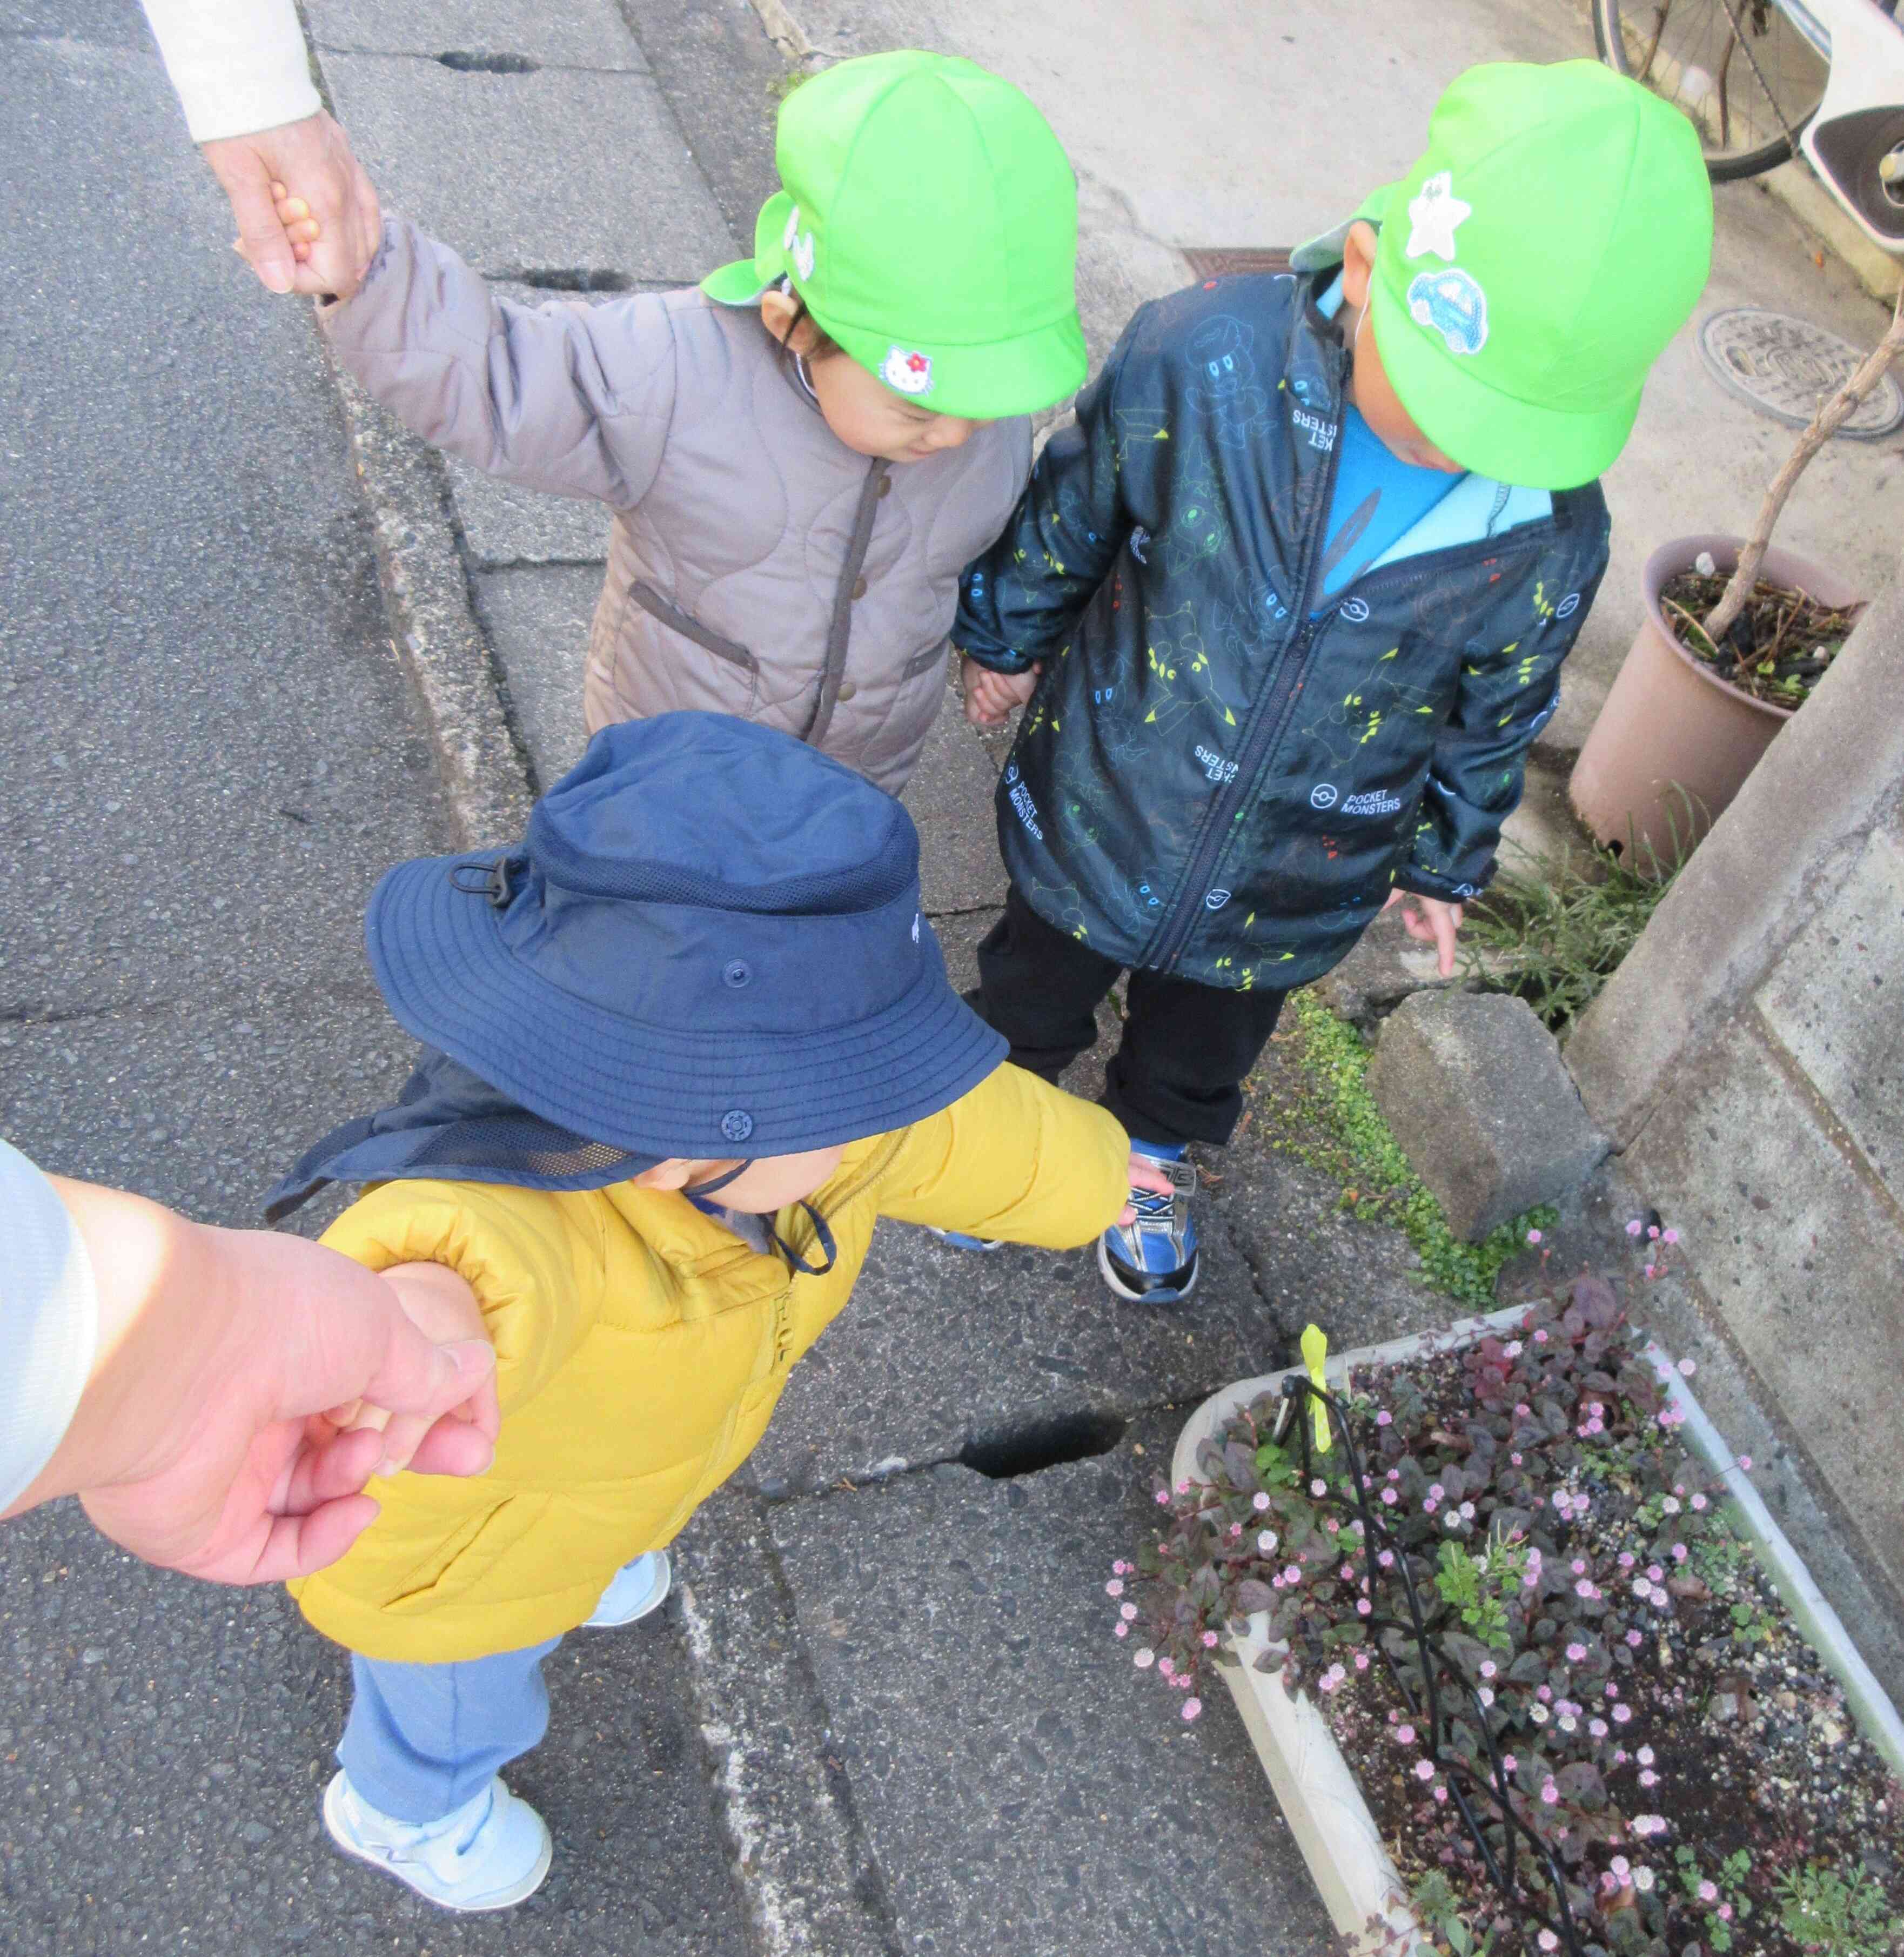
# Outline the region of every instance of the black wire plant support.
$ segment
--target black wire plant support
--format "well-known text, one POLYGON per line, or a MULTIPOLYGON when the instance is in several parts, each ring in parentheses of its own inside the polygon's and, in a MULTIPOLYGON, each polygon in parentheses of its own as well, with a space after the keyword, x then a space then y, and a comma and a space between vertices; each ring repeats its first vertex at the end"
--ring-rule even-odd
POLYGON ((1427 1610, 1409 1567, 1408 1551, 1369 1500, 1363 1459, 1341 1401, 1299 1371, 1286 1377, 1271 1439, 1280 1445, 1292 1414, 1300 1436, 1303 1480, 1306 1487, 1313 1475, 1309 1401, 1320 1402, 1348 1461, 1349 1502, 1328 1497, 1326 1506, 1347 1508, 1362 1526, 1362 1548, 1371 1592, 1400 1590, 1407 1617, 1383 1614, 1380 1604, 1362 1623, 1412 1718, 1425 1721, 1429 1737, 1428 1757, 1445 1776, 1450 1796, 1495 1889, 1523 1917, 1555 1932, 1569 1957, 1586 1957, 1586 1945, 1569 1902, 1565 1872, 1553 1851, 1517 1811, 1488 1708, 1440 1642, 1447 1616, 1438 1598, 1427 1610), (1445 1714, 1443 1682, 1463 1692, 1490 1770, 1485 1777, 1445 1742, 1452 1712, 1445 1714), (1557 1919, 1536 1905, 1522 1877, 1521 1843, 1543 1868, 1558 1908, 1557 1919), (1420 1700, 1381 1636, 1392 1629, 1413 1643, 1422 1684, 1420 1700), (1489 1823, 1501 1829, 1505 1852, 1498 1851, 1487 1831, 1489 1823), (1384 1548, 1392 1552, 1392 1563, 1384 1570, 1377 1558, 1384 1548))

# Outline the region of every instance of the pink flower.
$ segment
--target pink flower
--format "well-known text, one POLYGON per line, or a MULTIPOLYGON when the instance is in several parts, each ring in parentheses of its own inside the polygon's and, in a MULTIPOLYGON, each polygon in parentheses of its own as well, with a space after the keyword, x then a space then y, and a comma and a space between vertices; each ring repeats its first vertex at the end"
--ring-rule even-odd
POLYGON ((1552 1688, 1548 1684, 1542 1684, 1536 1688, 1536 1697, 1543 1704, 1551 1702, 1553 1697, 1552 1688))
POLYGON ((1484 1678, 1491 1678, 1496 1675, 1498 1669, 1495 1661, 1490 1659, 1482 1661, 1478 1668, 1480 1676, 1484 1678))
POLYGON ((1750 1456, 1741 1454, 1737 1457, 1737 1464, 1741 1470, 1749 1472, 1753 1465, 1750 1456))
POLYGON ((1720 1904, 1716 1913, 1722 1921, 1728 1922, 1732 1920, 1733 1912, 1732 1904, 1728 1902, 1720 1904))
POLYGON ((1125 1587, 1121 1579, 1113 1578, 1107 1582, 1105 1587, 1107 1594, 1115 1598, 1121 1595, 1125 1587))
POLYGON ((1259 1491, 1252 1497, 1252 1506, 1258 1513, 1265 1511, 1270 1506, 1270 1498, 1266 1492, 1259 1491))
POLYGON ((1632 1708, 1624 1703, 1616 1703, 1612 1709, 1612 1716, 1615 1721, 1619 1724, 1627 1723, 1633 1716, 1632 1708))
POLYGON ((1545 1329, 1542 1328, 1536 1329, 1532 1336, 1536 1343, 1544 1343, 1548 1341, 1548 1334, 1545 1329))
POLYGON ((1640 1235, 1643 1227, 1642 1219, 1634 1219, 1629 1221, 1626 1225, 1626 1232, 1629 1236, 1636 1238, 1640 1235))
POLYGON ((1605 1721, 1596 1718, 1589 1721, 1588 1729, 1591 1736, 1597 1739, 1606 1737, 1610 1730, 1605 1721))
POLYGON ((1526 1241, 1530 1244, 1539 1244, 1542 1240, 1542 1233, 1539 1228, 1532 1228, 1526 1234, 1526 1241))
POLYGON ((1134 1573, 1134 1566, 1127 1560, 1120 1558, 1113 1562, 1113 1575, 1122 1576, 1134 1573))
POLYGON ((1372 1608, 1370 1600, 1365 1597, 1358 1600, 1356 1608, 1358 1614, 1364 1616, 1371 1615, 1372 1608))
POLYGON ((1629 1647, 1637 1647, 1643 1642, 1643 1634, 1637 1628, 1628 1630, 1625 1635, 1625 1642, 1629 1647))
POLYGON ((1559 1793, 1556 1783, 1550 1778, 1544 1783, 1540 1790, 1539 1797, 1543 1804, 1551 1806, 1558 1804, 1559 1793))
POLYGON ((1588 1567, 1584 1559, 1576 1558, 1571 1563, 1570 1567, 1573 1574, 1578 1576, 1584 1574, 1588 1567))
POLYGON ((1719 1894, 1717 1886, 1709 1880, 1701 1880, 1698 1886, 1698 1899, 1709 1904, 1717 1901, 1719 1894))
POLYGON ((1431 1497, 1425 1498, 1422 1506, 1424 1513, 1432 1514, 1436 1511, 1437 1506, 1436 1500, 1431 1497))
POLYGON ((1661 1566, 1656 1563, 1649 1566, 1646 1573, 1649 1581, 1656 1583, 1663 1579, 1664 1571, 1661 1566))
POLYGON ((1394 1557, 1392 1551, 1384 1549, 1379 1552, 1377 1558, 1379 1566, 1385 1569, 1393 1567, 1394 1557))
POLYGON ((1318 1477, 1312 1479, 1310 1484, 1310 1493, 1313 1498, 1320 1499, 1327 1494, 1327 1484, 1324 1480, 1318 1477))
POLYGON ((1644 1837, 1665 1833, 1668 1826, 1663 1816, 1643 1815, 1634 1818, 1632 1825, 1635 1834, 1644 1837))
POLYGON ((1114 1626, 1114 1635, 1121 1639, 1127 1637, 1129 1633, 1129 1624, 1121 1620, 1114 1626))
POLYGON ((1631 1551, 1622 1551, 1618 1555, 1617 1560, 1618 1566, 1623 1570, 1629 1570, 1634 1567, 1637 1559, 1631 1551))
POLYGON ((1445 1491, 1442 1484, 1437 1481, 1431 1484, 1427 1491, 1428 1496, 1437 1502, 1444 1497, 1445 1491))
POLYGON ((1551 1952, 1558 1949, 1559 1942, 1558 1937, 1553 1930, 1544 1928, 1539 1933, 1537 1941, 1542 1951, 1551 1952))
POLYGON ((1232 1522, 1228 1534, 1233 1538, 1239 1537, 1242 1532, 1242 1525, 1241 1522, 1232 1522))
POLYGON ((1510 1456, 1510 1464, 1517 1466, 1523 1465, 1523 1456, 1518 1453, 1512 1453, 1510 1456))
POLYGON ((1191 1491, 1191 1482, 1187 1478, 1178 1480, 1175 1484, 1175 1492, 1179 1494, 1187 1494, 1191 1491))
POLYGON ((1184 1700, 1180 1709, 1181 1718, 1186 1721, 1194 1721, 1200 1715, 1202 1708, 1200 1699, 1194 1696, 1184 1700))
POLYGON ((1412 1724, 1404 1722, 1396 1726, 1393 1737, 1397 1744, 1406 1746, 1413 1744, 1415 1737, 1415 1730, 1412 1724))
POLYGON ((1377 1412, 1374 1418, 1376 1424, 1379 1427, 1384 1427, 1392 1424, 1393 1415, 1387 1409, 1383 1409, 1377 1412))
POLYGON ((1681 1376, 1690 1378, 1694 1376, 1697 1371, 1696 1363, 1692 1358, 1686 1358, 1679 1361, 1678 1368, 1681 1376))
POLYGON ((1517 1771, 1517 1763, 1515 1755, 1510 1753, 1502 1755, 1501 1763, 1503 1771, 1507 1774, 1512 1775, 1517 1771))
POLYGON ((1587 1654, 1586 1647, 1577 1641, 1568 1644, 1566 1649, 1566 1655, 1570 1661, 1577 1663, 1584 1659, 1587 1654))
POLYGON ((1157 1659, 1157 1668, 1161 1676, 1168 1678, 1175 1675, 1175 1668, 1174 1661, 1166 1655, 1157 1659))
POLYGON ((1139 1647, 1133 1654, 1133 1663, 1139 1669, 1150 1668, 1156 1661, 1155 1653, 1150 1647, 1139 1647))
POLYGON ((1648 1766, 1653 1765, 1656 1759, 1654 1750, 1650 1745, 1640 1747, 1634 1756, 1641 1766, 1648 1766))
POLYGON ((1266 1556, 1273 1552, 1278 1545, 1279 1538, 1274 1531, 1265 1529, 1259 1532, 1257 1540, 1257 1546, 1259 1552, 1266 1556))
POLYGON ((1687 1544, 1683 1542, 1675 1542, 1672 1545, 1671 1554, 1675 1563, 1682 1563, 1687 1560, 1689 1552, 1687 1544))
POLYGON ((1398 1500, 1396 1491, 1391 1487, 1383 1488, 1381 1493, 1381 1501, 1386 1505, 1394 1505, 1398 1500))
POLYGON ((1599 1593, 1590 1580, 1583 1578, 1577 1582, 1573 1587, 1577 1595, 1583 1598, 1590 1600, 1597 1597, 1599 1593))
POLYGON ((1414 1770, 1416 1777, 1424 1782, 1431 1780, 1434 1775, 1434 1768, 1431 1761, 1424 1759, 1416 1763, 1414 1770))
POLYGON ((1696 1511, 1703 1510, 1707 1505, 1707 1497, 1702 1493, 1694 1494, 1691 1498, 1691 1506, 1696 1511))
POLYGON ((1134 1620, 1138 1614, 1134 1603, 1126 1601, 1120 1605, 1120 1617, 1127 1622, 1134 1620))
POLYGON ((1627 1878, 1630 1872, 1630 1865, 1627 1859, 1623 1856, 1616 1855, 1611 1860, 1610 1865, 1611 1872, 1622 1881, 1627 1878))
POLYGON ((1367 1671, 1369 1663, 1368 1654, 1365 1651, 1358 1650, 1354 1654, 1354 1664, 1355 1670, 1358 1671, 1367 1671))
POLYGON ((1297 1563, 1292 1563, 1286 1567, 1283 1573, 1286 1582, 1292 1585, 1299 1582, 1302 1573, 1300 1566, 1297 1563))
POLYGON ((1437 1802, 1445 1803, 1448 1797, 1448 1792, 1445 1785, 1437 1784, 1431 1790, 1432 1797, 1437 1802))
POLYGON ((1155 1499, 1158 1505, 1168 1506, 1171 1499, 1169 1491, 1161 1488, 1156 1491, 1155 1499))
MULTIPOLYGON (((1650 1788, 1658 1783, 1659 1776, 1655 1770, 1649 1769, 1642 1769, 1638 1776, 1639 1783, 1643 1788, 1650 1788)), ((1637 1821, 1635 1826, 1637 1832, 1646 1832, 1640 1829, 1637 1821)))
POLYGON ((1214 1629, 1209 1629, 1202 1633, 1201 1642, 1205 1649, 1214 1649, 1219 1642, 1219 1634, 1214 1629))
POLYGON ((1676 1244, 1680 1240, 1679 1232, 1675 1228, 1668 1228, 1662 1233, 1662 1241, 1668 1244, 1676 1244))

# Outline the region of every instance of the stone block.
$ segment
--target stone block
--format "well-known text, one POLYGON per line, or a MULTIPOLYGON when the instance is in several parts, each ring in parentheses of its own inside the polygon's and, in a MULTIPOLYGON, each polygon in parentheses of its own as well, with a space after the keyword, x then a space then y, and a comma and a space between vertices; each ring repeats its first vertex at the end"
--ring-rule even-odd
POLYGON ((912 1957, 957 1951, 1037 1957, 1128 1957, 1134 1952, 1218 1957, 1244 1949, 1276 1957, 1311 1957, 1329 1940, 1329 1923, 1226 1690, 1213 1677, 1197 1724, 1181 1720, 1180 1696, 1131 1663, 1129 1645, 1111 1635, 1118 1608, 1103 1592, 1112 1559, 1134 1551, 1152 1516, 1151 1474, 1167 1465, 1181 1414, 1145 1420, 1112 1453, 1003 1481, 951 1466, 769 1512, 799 1627, 828 1709, 833 1745, 884 1883, 896 1950, 912 1957))
POLYGON ((551 68, 521 75, 455 72, 429 58, 338 54, 326 56, 324 68, 343 122, 386 203, 446 239, 483 273, 536 282, 538 271, 613 273, 636 281, 688 285, 736 254, 736 248, 656 83, 645 74, 551 68))
POLYGON ((493 479, 452 456, 445 458, 458 520, 473 556, 479 569, 586 563, 595 566, 598 584, 612 522, 612 513, 602 504, 548 495, 493 479))
POLYGON ((613 0, 565 0, 559 7, 540 4, 539 0, 309 0, 305 11, 327 68, 334 51, 438 57, 446 52, 520 57, 541 64, 600 70, 646 71, 648 63, 613 0))
POLYGON ((1577 1188, 1608 1152, 1608 1143, 1588 1119, 1554 1039, 1525 1002, 1503 994, 1416 994, 1385 1020, 1367 1078, 1371 1090, 1416 1172, 1443 1206, 1451 1231, 1469 1241, 1480 1241, 1495 1227, 1534 1205, 1554 1200, 1577 1188))
POLYGON ((1904 843, 1881 832, 1871 836, 1851 873, 1812 923, 1791 944, 1757 996, 1766 1021, 1800 1065, 1894 1197, 1904 1202, 1904 843))
POLYGON ((498 665, 514 723, 528 751, 538 794, 546 789, 579 759, 587 742, 583 716, 583 684, 590 627, 603 580, 599 567, 586 565, 529 567, 479 574, 476 580, 479 604, 498 665))
POLYGON ((1883 1465, 1904 1455, 1904 1408, 1897 1387, 1904 1374, 1904 1323, 1897 1310, 1899 1269, 1904 1269, 1904 1228, 1896 1209, 1820 1126, 1812 1101, 1770 1056, 1745 1016, 1732 1023, 1679 1074, 1653 1118, 1622 1158, 1623 1169, 1678 1227, 1700 1285, 1786 1424, 1857 1528, 1890 1584, 1904 1589, 1904 1484, 1883 1465))

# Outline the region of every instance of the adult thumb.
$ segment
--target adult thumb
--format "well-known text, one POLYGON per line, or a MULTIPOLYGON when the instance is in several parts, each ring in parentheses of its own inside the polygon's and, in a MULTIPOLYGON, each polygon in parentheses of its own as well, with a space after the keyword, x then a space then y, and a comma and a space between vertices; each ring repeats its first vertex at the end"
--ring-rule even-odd
POLYGON ((268 172, 262 160, 251 156, 243 167, 220 174, 240 235, 233 246, 268 289, 279 296, 291 293, 296 267, 294 256, 270 194, 268 172))

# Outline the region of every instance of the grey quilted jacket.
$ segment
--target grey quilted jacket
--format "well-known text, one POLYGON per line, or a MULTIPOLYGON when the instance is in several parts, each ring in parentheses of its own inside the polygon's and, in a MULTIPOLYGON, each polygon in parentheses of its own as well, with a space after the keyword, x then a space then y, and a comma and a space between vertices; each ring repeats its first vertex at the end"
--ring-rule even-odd
POLYGON ((1024 418, 982 425, 963 447, 906 465, 868 460, 839 442, 753 311, 716 306, 696 289, 529 308, 498 299, 451 250, 395 219, 359 294, 322 309, 323 327, 342 364, 419 435, 495 476, 539 490, 606 503, 615 511, 607 576, 591 631, 584 701, 587 729, 677 709, 711 709, 766 722, 809 741, 894 793, 903 786, 944 698, 946 646, 962 569, 998 536, 1028 479, 1031 428, 1024 418))

